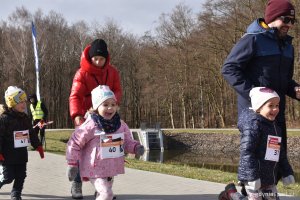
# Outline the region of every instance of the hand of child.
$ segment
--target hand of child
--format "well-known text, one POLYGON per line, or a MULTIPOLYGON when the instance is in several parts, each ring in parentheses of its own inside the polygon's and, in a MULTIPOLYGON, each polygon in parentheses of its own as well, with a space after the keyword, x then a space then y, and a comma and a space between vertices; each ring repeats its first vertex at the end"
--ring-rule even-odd
POLYGON ((76 116, 74 120, 75 126, 79 126, 84 123, 85 120, 84 119, 82 116, 76 116))
POLYGON ((257 189, 261 188, 261 182, 260 178, 258 179, 257 179, 253 181, 248 182, 245 184, 245 188, 247 189, 254 190, 259 190, 257 189))
POLYGON ((135 148, 135 154, 138 155, 143 155, 144 153, 144 146, 140 145, 137 145, 135 148))
POLYGON ((296 93, 296 98, 299 99, 300 99, 300 87, 298 86, 297 85, 294 89, 296 93))
POLYGON ((44 150, 42 146, 38 146, 36 150, 39 152, 41 159, 45 158, 44 157, 44 150))
POLYGON ((283 185, 286 185, 284 186, 289 185, 295 183, 295 180, 293 175, 288 175, 290 176, 284 177, 282 179, 283 185))
POLYGON ((69 181, 73 181, 77 175, 77 174, 79 170, 77 165, 68 165, 67 170, 67 175, 69 179, 69 181))
POLYGON ((2 154, 0 154, 0 164, 5 160, 2 154))

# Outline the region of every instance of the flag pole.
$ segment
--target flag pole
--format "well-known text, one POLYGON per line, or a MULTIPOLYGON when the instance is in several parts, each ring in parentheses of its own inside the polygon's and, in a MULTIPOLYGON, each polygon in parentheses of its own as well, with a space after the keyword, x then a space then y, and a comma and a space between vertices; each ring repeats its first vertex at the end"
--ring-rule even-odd
POLYGON ((40 97, 39 80, 39 65, 38 56, 37 47, 36 36, 36 32, 35 27, 33 21, 32 22, 32 36, 34 52, 35 62, 36 79, 36 92, 37 100, 40 101, 40 97))

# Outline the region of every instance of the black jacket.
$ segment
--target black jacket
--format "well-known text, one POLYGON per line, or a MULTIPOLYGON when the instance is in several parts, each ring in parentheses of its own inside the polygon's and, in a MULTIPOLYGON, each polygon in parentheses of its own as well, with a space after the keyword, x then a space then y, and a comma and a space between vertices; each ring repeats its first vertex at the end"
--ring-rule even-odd
POLYGON ((1 105, 0 110, 0 152, 3 156, 5 160, 4 159, 4 164, 25 164, 28 160, 28 156, 27 147, 18 148, 14 148, 14 138, 13 133, 14 131, 29 130, 29 134, 31 145, 35 148, 41 145, 37 135, 33 133, 31 121, 27 114, 23 113, 16 112, 1 105))
POLYGON ((278 169, 282 173, 283 177, 287 177, 289 175, 293 175, 293 171, 288 161, 286 150, 281 143, 280 148, 280 153, 279 162, 265 160, 265 156, 267 147, 267 143, 268 135, 271 135, 281 137, 281 129, 277 126, 275 121, 271 121, 265 118, 259 114, 249 109, 244 109, 241 114, 238 121, 238 127, 241 133, 240 158, 238 173, 238 179, 243 182, 248 181, 253 181, 259 178, 261 179, 261 183, 263 186, 268 185, 272 185, 276 183, 278 169))

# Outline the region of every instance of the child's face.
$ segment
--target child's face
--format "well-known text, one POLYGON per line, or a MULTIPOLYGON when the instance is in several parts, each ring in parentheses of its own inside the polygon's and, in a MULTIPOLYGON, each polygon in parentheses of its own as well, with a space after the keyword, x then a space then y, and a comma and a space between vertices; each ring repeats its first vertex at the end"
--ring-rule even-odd
POLYGON ((94 65, 98 67, 103 67, 106 61, 106 58, 101 56, 95 56, 91 58, 91 60, 94 65))
POLYGON ((26 110, 26 105, 27 107, 26 102, 27 101, 23 101, 19 103, 13 107, 14 110, 18 112, 24 113, 26 110))
POLYGON ((98 107, 97 111, 98 110, 99 115, 101 115, 104 119, 108 119, 109 120, 114 116, 117 111, 118 106, 116 102, 113 98, 111 98, 106 100, 98 107))
POLYGON ((279 112, 279 103, 280 99, 276 97, 273 98, 269 100, 258 110, 259 114, 268 119, 271 121, 274 121, 276 117, 279 112))

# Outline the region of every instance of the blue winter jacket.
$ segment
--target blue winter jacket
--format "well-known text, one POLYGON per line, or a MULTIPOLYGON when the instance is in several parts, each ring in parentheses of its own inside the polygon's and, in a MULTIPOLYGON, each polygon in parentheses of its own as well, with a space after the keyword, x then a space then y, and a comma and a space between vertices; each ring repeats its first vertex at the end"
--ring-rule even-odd
POLYGON ((294 69, 294 49, 291 43, 292 37, 288 36, 283 40, 279 40, 277 36, 277 29, 264 29, 260 24, 264 19, 257 19, 248 27, 247 32, 237 43, 233 48, 227 58, 222 68, 222 73, 224 77, 235 90, 238 94, 238 110, 239 115, 243 109, 250 107, 249 91, 254 87, 267 87, 276 91, 280 97, 280 112, 277 118, 279 122, 285 123, 285 119, 284 115, 285 109, 285 94, 295 99, 295 95, 294 87, 298 85, 292 78, 294 69))
POLYGON ((238 180, 244 182, 249 181, 253 181, 260 178, 262 186, 271 185, 275 184, 277 179, 277 173, 279 169, 284 178, 289 175, 293 175, 293 171, 288 161, 287 154, 285 148, 280 144, 280 153, 279 162, 265 160, 265 156, 267 147, 267 143, 268 135, 271 135, 281 137, 281 129, 277 126, 275 121, 271 121, 256 113, 252 110, 248 109, 244 109, 239 117, 238 123, 238 127, 241 134, 240 137, 240 159, 238 171, 238 180))

